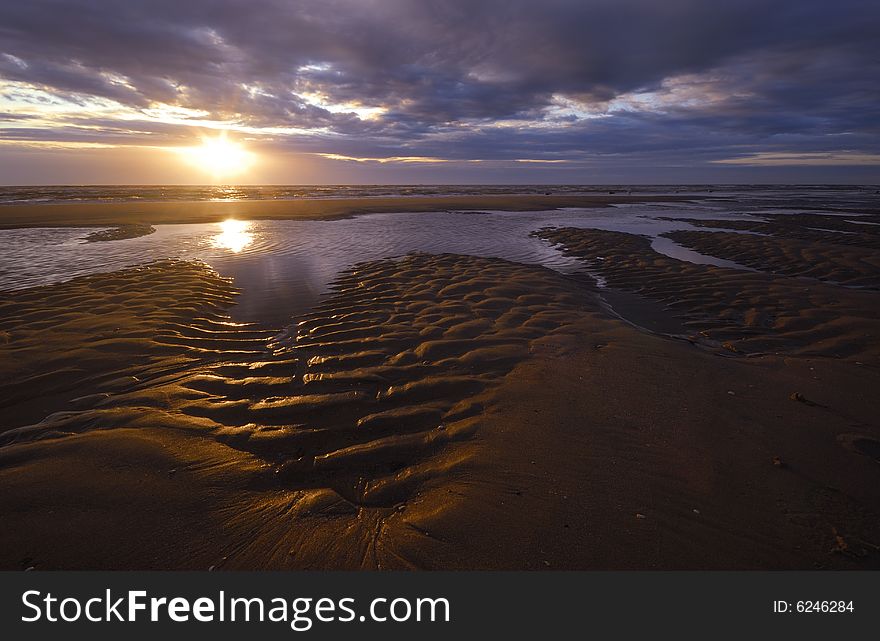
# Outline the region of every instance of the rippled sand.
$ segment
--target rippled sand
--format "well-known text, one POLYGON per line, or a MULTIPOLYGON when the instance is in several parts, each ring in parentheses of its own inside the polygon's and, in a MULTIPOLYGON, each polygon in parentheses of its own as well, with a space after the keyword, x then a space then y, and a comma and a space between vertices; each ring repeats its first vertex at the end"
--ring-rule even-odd
MULTIPOLYGON (((501 378, 527 357, 534 340, 562 332, 578 319, 586 304, 579 286, 550 271, 493 260, 451 255, 413 255, 359 265, 335 284, 333 295, 284 334, 275 335, 228 323, 221 309, 230 302, 231 287, 201 264, 163 261, 143 268, 28 291, 3 305, 8 353, 15 354, 25 371, 57 372, 52 376, 18 374, 19 383, 3 390, 10 422, 1 436, 7 480, 28 495, 73 473, 86 487, 73 503, 88 502, 118 480, 84 472, 79 448, 103 454, 123 477, 140 474, 149 457, 133 454, 147 442, 170 453, 164 472, 186 493, 188 476, 198 477, 196 485, 213 482, 217 466, 234 469, 240 484, 261 489, 233 509, 231 531, 267 527, 286 549, 277 557, 262 538, 237 541, 247 548, 233 564, 277 565, 394 566, 401 562, 369 548, 378 526, 404 509, 421 487, 446 483, 450 471, 473 454, 473 440, 487 395, 501 378), (64 325, 45 317, 57 308, 66 309, 64 325), (46 413, 52 404, 60 410, 33 424, 16 426, 46 413), (225 451, 227 460, 203 462, 208 453, 215 458, 225 451), (45 351, 44 334, 57 345, 45 351), (323 557, 329 544, 334 548, 334 558, 323 557)), ((104 563, 78 551, 65 562, 52 554, 50 564, 83 567, 122 564, 116 549, 104 563)), ((93 527, 108 526, 96 516, 93 527)))
POLYGON ((880 441, 874 397, 880 378, 877 291, 839 285, 842 269, 864 285, 876 277, 872 260, 859 260, 876 234, 870 224, 840 245, 825 236, 806 249, 814 218, 755 222, 766 236, 704 237, 711 232, 689 232, 680 241, 749 265, 755 272, 684 262, 654 251, 650 237, 592 229, 546 229, 537 234, 583 264, 585 272, 566 276, 543 267, 465 255, 420 253, 362 263, 340 273, 329 294, 282 332, 230 321, 228 313, 239 292, 203 262, 166 261, 3 294, 0 303, 1 399, 4 424, 0 433, 0 507, 7 525, 0 530, 0 566, 7 568, 408 568, 618 568, 877 568, 880 537, 880 441), (777 231, 780 226, 806 236, 793 241, 777 231))
MULTIPOLYGON (((679 334, 691 342, 722 346, 731 352, 755 355, 769 353, 845 357, 876 363, 880 330, 880 297, 874 292, 864 292, 819 282, 781 276, 765 271, 745 271, 676 261, 651 250, 649 239, 615 232, 564 228, 539 231, 539 236, 562 246, 567 253, 583 258, 605 281, 609 288, 635 297, 647 304, 632 317, 633 322, 668 317, 680 323, 679 334)), ((778 252, 792 242, 744 235, 731 242, 728 235, 714 232, 706 239, 697 232, 672 232, 677 241, 699 245, 701 250, 715 251, 770 270, 779 261, 778 252), (722 250, 734 243, 741 247, 750 247, 752 252, 726 252, 722 250)), ((809 253, 797 255, 791 250, 785 260, 785 270, 797 275, 812 273, 836 274, 841 268, 829 268, 841 250, 832 245, 827 251, 815 247, 828 261, 817 263, 809 253)), ((870 280, 877 277, 880 269, 864 262, 860 277, 870 280)))

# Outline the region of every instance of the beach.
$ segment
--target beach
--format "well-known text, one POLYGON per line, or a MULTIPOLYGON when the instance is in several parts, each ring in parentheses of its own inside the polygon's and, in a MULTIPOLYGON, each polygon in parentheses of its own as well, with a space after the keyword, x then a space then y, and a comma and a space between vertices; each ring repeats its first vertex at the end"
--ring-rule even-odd
POLYGON ((417 212, 432 212, 450 209, 523 211, 569 207, 605 207, 619 203, 687 200, 686 196, 671 194, 654 196, 617 194, 599 195, 477 195, 428 196, 262 200, 156 202, 125 202, 101 203, 99 207, 92 203, 6 204, 0 211, 0 228, 71 226, 109 226, 131 224, 170 224, 218 222, 233 217, 255 220, 321 219, 341 218, 370 213, 417 212))
MULTIPOLYGON (((0 566, 4 569, 531 569, 880 569, 880 429, 876 391, 880 386, 880 207, 807 203, 794 213, 744 200, 696 200, 670 191, 669 195, 479 195, 309 199, 268 201, 5 205, 0 208, 0 229, 85 228, 96 253, 143 247, 175 225, 207 225, 226 220, 271 221, 260 233, 298 235, 313 228, 284 227, 304 218, 335 226, 360 216, 389 228, 414 224, 407 214, 417 214, 424 235, 498 229, 508 221, 530 254, 511 249, 466 253, 453 243, 387 255, 384 245, 343 267, 284 323, 238 317, 240 303, 262 281, 240 277, 228 261, 251 265, 278 255, 270 270, 294 269, 281 242, 213 262, 213 254, 152 258, 0 291, 0 514, 0 566)), ((282 308, 286 289, 264 294, 282 308)))

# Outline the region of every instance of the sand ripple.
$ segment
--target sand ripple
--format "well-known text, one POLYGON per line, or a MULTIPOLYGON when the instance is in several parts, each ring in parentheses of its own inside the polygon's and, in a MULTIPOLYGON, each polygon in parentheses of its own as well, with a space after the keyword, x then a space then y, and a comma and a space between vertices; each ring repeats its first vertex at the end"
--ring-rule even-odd
POLYGON ((877 248, 858 246, 848 237, 844 243, 838 241, 839 234, 826 232, 822 241, 813 240, 807 241, 796 239, 718 232, 676 231, 664 235, 690 248, 744 264, 756 269, 777 274, 814 279, 837 285, 856 288, 880 289, 880 255, 877 248))
MULTIPOLYGON (((674 260, 653 251, 648 238, 617 232, 564 228, 542 230, 537 235, 561 246, 568 253, 583 259, 591 271, 600 275, 611 289, 629 293, 654 304, 648 313, 654 317, 665 315, 677 320, 687 338, 693 342, 723 347, 731 354, 777 353, 842 357, 874 361, 878 358, 876 337, 880 331, 880 299, 874 292, 854 290, 767 273, 749 272, 674 260)), ((743 237, 737 244, 756 249, 738 256, 741 260, 757 254, 759 245, 776 244, 758 237, 743 237)), ((765 248, 761 261, 775 261, 773 251, 765 248)), ((712 248, 721 246, 721 240, 712 242, 712 248)))
MULTIPOLYGON (((168 354, 166 361, 154 356, 142 367, 116 370, 88 388, 100 390, 34 424, 2 434, 5 444, 105 429, 158 425, 199 434, 259 457, 267 466, 266 482, 302 492, 302 498, 326 491, 352 507, 390 507, 405 502, 420 485, 431 481, 468 453, 450 447, 471 440, 478 427, 476 420, 494 384, 529 354, 531 341, 562 330, 576 322, 591 298, 580 286, 549 270, 496 260, 454 255, 413 254, 397 260, 381 260, 358 265, 335 281, 332 294, 284 333, 268 339, 268 334, 243 327, 220 328, 218 319, 182 324, 174 315, 180 307, 196 312, 181 298, 174 309, 162 311, 163 324, 137 334, 143 351, 168 354)), ((138 311, 136 293, 113 295, 107 288, 132 286, 128 279, 164 268, 82 279, 77 287, 56 287, 66 297, 52 302, 67 307, 97 303, 138 311), (101 292, 79 295, 97 284, 101 292)), ((159 290, 171 292, 182 286, 173 271, 179 267, 189 279, 192 267, 179 263, 169 266, 171 279, 159 290)), ((200 292, 220 308, 232 301, 227 284, 222 292, 200 292)), ((21 326, 40 324, 37 310, 20 315, 21 326)), ((73 392, 79 374, 72 370, 68 384, 73 392)), ((19 306, 23 310, 35 302, 25 294, 19 306)), ((112 351, 119 354, 123 347, 114 341, 112 351)))

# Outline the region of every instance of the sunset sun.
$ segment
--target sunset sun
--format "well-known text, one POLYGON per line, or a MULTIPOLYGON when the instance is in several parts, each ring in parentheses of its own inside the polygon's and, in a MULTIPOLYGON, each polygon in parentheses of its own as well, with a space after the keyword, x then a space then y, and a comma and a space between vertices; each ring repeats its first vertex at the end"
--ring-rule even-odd
POLYGON ((216 179, 239 175, 247 170, 253 163, 255 159, 255 155, 240 144, 229 139, 225 131, 215 136, 203 136, 201 144, 193 147, 185 147, 177 149, 178 153, 186 159, 193 166, 216 179))

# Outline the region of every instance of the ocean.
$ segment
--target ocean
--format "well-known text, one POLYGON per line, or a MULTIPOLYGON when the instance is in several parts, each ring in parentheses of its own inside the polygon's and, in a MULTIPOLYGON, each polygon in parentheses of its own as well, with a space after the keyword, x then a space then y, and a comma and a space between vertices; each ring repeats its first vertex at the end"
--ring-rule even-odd
POLYGON ((581 194, 693 194, 696 198, 710 193, 715 197, 741 198, 750 201, 764 200, 777 203, 782 200, 793 202, 819 202, 842 204, 863 203, 867 199, 878 194, 879 186, 871 185, 683 185, 258 185, 130 185, 0 186, 0 204, 41 204, 75 202, 124 202, 279 200, 318 198, 361 198, 407 196, 542 194, 570 195, 581 194))

